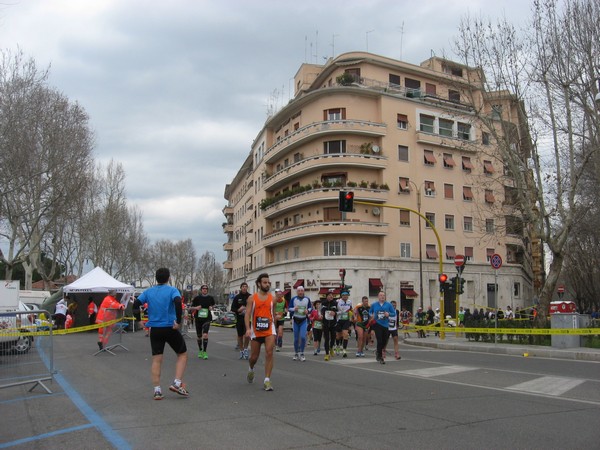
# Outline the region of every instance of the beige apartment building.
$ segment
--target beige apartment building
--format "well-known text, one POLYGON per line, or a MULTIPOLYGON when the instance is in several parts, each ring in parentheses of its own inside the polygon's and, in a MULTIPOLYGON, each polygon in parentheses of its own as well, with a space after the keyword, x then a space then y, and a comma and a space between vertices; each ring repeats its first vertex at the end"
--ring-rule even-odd
MULTIPOLYGON (((511 305, 513 309, 530 306, 533 295, 533 266, 531 258, 531 237, 516 211, 511 180, 497 150, 498 143, 494 137, 508 128, 519 132, 519 118, 508 93, 482 93, 480 71, 433 56, 418 66, 366 52, 352 52, 331 59, 324 65, 302 64, 294 78, 295 94, 288 104, 269 118, 253 142, 251 151, 225 192, 224 226, 230 293, 235 293, 244 279, 252 286, 259 273, 268 272, 273 285, 295 295, 295 288, 302 283, 312 300, 340 286, 340 269, 346 269, 345 283, 352 285, 351 298, 356 305, 365 294, 373 301, 381 289, 414 313, 419 305, 437 307, 440 303, 438 275, 440 257, 444 271, 450 278, 456 275, 455 255, 465 255, 465 292, 459 298, 460 305, 469 309, 511 305), (354 213, 341 213, 338 209, 339 190, 355 192, 354 213), (413 212, 384 206, 404 207, 421 213, 434 225, 442 242, 440 247, 431 226, 413 212), (495 253, 502 257, 502 267, 494 270, 489 261, 495 253)), ((446 313, 455 315, 454 295, 444 300, 446 313)))

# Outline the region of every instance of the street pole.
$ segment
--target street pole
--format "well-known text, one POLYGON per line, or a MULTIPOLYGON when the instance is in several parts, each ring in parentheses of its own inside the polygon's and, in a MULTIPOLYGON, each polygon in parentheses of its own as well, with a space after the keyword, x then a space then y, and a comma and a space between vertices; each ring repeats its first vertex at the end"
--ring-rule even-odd
POLYGON ((419 294, 420 298, 420 307, 423 308, 423 272, 422 245, 422 241, 421 218, 420 216, 421 212, 421 192, 419 187, 417 190, 417 208, 419 215, 418 232, 419 254, 419 266, 420 286, 420 290, 419 294))

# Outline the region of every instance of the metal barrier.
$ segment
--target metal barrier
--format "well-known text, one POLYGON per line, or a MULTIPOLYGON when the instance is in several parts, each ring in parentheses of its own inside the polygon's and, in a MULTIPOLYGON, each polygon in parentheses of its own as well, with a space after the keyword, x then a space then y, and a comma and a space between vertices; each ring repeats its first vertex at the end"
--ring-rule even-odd
POLYGON ((123 324, 127 324, 123 309, 106 308, 104 315, 104 322, 109 322, 108 326, 100 326, 98 329, 98 342, 102 344, 94 354, 94 356, 104 352, 110 353, 112 355, 116 356, 113 350, 119 347, 127 351, 129 351, 122 343, 122 337, 124 333, 123 324))
POLYGON ((37 386, 41 386, 48 394, 53 393, 44 382, 53 380, 54 371, 52 323, 47 320, 50 316, 49 311, 41 310, 34 311, 17 311, 0 313, 0 389, 22 385, 33 384, 29 391, 33 391, 37 386))

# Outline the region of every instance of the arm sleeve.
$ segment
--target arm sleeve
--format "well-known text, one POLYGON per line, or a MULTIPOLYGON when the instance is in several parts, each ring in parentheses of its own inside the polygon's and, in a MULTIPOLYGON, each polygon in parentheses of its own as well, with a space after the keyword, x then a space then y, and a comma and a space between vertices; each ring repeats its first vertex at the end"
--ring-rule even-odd
POLYGON ((174 300, 176 315, 176 321, 179 325, 180 324, 182 319, 182 304, 181 297, 177 296, 174 300))

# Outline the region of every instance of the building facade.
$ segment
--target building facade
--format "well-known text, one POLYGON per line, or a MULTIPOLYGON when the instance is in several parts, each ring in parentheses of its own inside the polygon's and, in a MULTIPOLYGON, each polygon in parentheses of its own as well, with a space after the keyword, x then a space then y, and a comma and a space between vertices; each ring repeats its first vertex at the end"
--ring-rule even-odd
MULTIPOLYGON (((232 294, 246 278, 251 286, 258 273, 268 272, 275 287, 290 291, 302 283, 312 299, 340 286, 339 269, 346 269, 345 283, 352 285, 351 298, 355 304, 365 294, 373 300, 381 289, 412 311, 419 306, 440 305, 439 275, 441 258, 445 274, 456 276, 455 255, 464 255, 466 263, 463 273, 465 291, 458 304, 471 309, 511 305, 515 309, 529 306, 533 297, 531 239, 514 206, 515 196, 508 170, 500 156, 498 136, 520 132, 519 119, 507 93, 482 93, 480 71, 435 56, 418 66, 365 52, 350 52, 329 60, 325 65, 303 64, 295 76, 295 98, 269 118, 253 142, 251 150, 234 179, 225 187, 225 224, 227 260, 223 266, 228 270, 232 294), (338 210, 339 190, 355 192, 355 212, 343 213, 338 210), (491 267, 491 257, 499 254, 504 262, 498 270, 491 267), (440 246, 431 224, 440 236, 440 246)), ((444 302, 446 312, 454 316, 457 308, 453 295, 444 302)), ((513 151, 524 151, 515 143, 513 151)))

